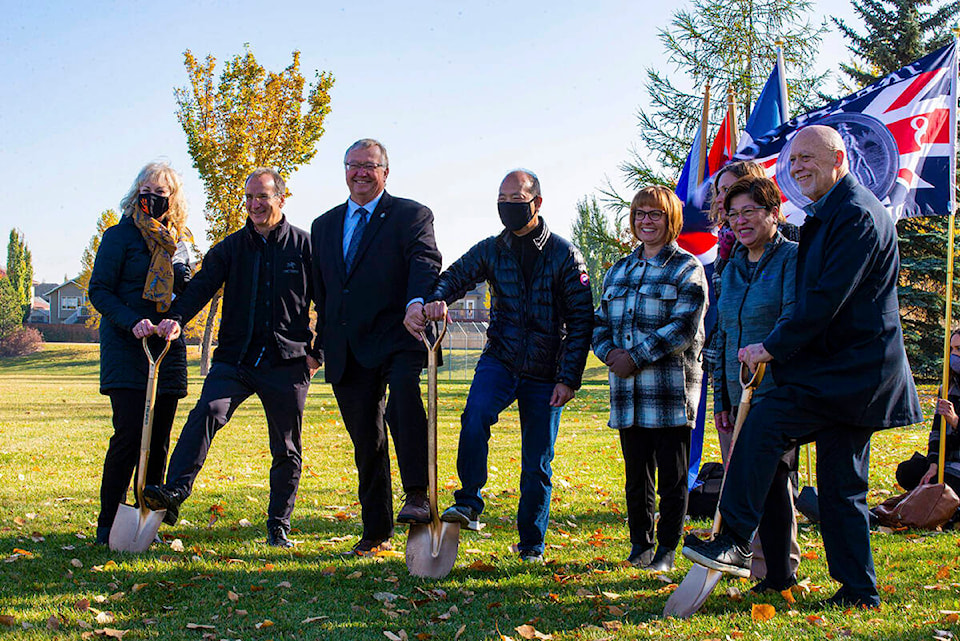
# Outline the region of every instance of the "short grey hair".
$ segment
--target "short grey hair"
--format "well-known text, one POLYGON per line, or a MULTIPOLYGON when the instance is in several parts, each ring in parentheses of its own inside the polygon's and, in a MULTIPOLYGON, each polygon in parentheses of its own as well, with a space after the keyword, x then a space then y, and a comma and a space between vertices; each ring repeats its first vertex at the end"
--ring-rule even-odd
POLYGON ((350 146, 346 151, 344 157, 344 161, 346 164, 346 158, 352 151, 369 148, 374 146, 379 149, 384 168, 389 169, 389 162, 386 147, 380 142, 371 138, 365 138, 357 141, 350 146))
POLYGON ((532 184, 530 190, 534 197, 541 197, 541 191, 540 182, 536 174, 531 170, 524 168, 517 168, 508 172, 504 178, 513 174, 518 173, 526 175, 530 180, 532 184))
POLYGON ((246 179, 244 185, 252 179, 264 175, 268 175, 273 178, 275 185, 275 195, 280 196, 286 196, 286 188, 285 181, 278 171, 276 169, 269 167, 258 167, 251 172, 246 179))

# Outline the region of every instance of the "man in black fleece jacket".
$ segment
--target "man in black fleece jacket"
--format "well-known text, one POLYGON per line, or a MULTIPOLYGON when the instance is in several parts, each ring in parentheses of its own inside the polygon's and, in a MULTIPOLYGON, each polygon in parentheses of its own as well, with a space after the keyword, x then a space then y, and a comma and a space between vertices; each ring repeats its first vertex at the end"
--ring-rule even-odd
POLYGON ((312 375, 320 367, 321 353, 311 353, 312 333, 309 328, 309 304, 313 294, 309 233, 288 224, 282 212, 286 190, 282 177, 274 169, 262 168, 253 171, 246 181, 245 196, 248 218, 244 227, 211 248, 204 259, 202 269, 172 305, 170 317, 157 327, 160 335, 179 332, 179 323, 191 320, 220 288, 224 287, 222 316, 212 368, 206 377, 200 399, 188 417, 172 455, 164 486, 147 486, 143 493, 150 508, 178 511, 180 504, 189 496, 216 432, 225 425, 241 403, 254 393, 260 398, 266 415, 272 459, 267 526, 267 543, 285 548, 294 546, 287 536, 301 473, 301 426, 306 397, 312 375))

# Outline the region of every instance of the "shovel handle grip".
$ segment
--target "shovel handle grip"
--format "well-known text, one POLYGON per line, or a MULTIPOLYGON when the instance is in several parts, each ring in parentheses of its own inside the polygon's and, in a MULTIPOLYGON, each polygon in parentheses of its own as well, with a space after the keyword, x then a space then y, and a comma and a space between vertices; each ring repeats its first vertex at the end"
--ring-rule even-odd
POLYGON ((165 341, 164 347, 158 356, 154 357, 149 346, 148 337, 143 337, 142 341, 142 345, 148 361, 150 368, 158 367, 161 361, 167 353, 170 347, 171 341, 165 341))
POLYGON ((431 342, 424 331, 420 331, 420 338, 430 352, 436 352, 438 349, 447 331, 447 322, 445 318, 435 323, 441 326, 435 341, 431 342))

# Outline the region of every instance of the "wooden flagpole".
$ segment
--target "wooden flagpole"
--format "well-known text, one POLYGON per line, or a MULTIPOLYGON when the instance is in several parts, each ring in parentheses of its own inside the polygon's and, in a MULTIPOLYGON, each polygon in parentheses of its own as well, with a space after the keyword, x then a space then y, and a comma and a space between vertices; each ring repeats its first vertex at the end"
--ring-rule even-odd
POLYGON ((700 186, 705 178, 706 169, 707 147, 707 134, 709 114, 710 84, 708 81, 705 87, 700 126, 700 147, 698 151, 698 161, 696 169, 696 175, 693 181, 694 189, 700 186))

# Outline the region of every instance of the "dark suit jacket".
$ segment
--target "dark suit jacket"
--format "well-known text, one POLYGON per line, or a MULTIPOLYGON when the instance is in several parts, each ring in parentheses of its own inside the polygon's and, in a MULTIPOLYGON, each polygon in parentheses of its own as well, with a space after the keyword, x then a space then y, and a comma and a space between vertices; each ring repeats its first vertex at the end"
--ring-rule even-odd
POLYGON ((872 193, 849 174, 840 180, 816 215, 808 218, 802 228, 797 258, 796 303, 791 317, 778 324, 762 344, 774 358, 772 373, 778 386, 789 386, 796 402, 839 423, 865 427, 883 428, 912 424, 922 420, 919 401, 905 352, 899 314, 897 287, 899 267, 896 228, 887 211, 872 193))
POLYGON ((408 301, 418 297, 426 299, 439 274, 441 258, 435 242, 431 209, 411 200, 393 197, 384 192, 364 231, 352 270, 347 274, 344 263, 342 244, 346 202, 315 219, 311 231, 314 278, 318 316, 315 347, 323 349, 326 382, 338 383, 343 376, 348 347, 360 364, 371 368, 382 364, 391 354, 405 350, 426 352, 424 345, 409 334, 402 323, 408 301))

